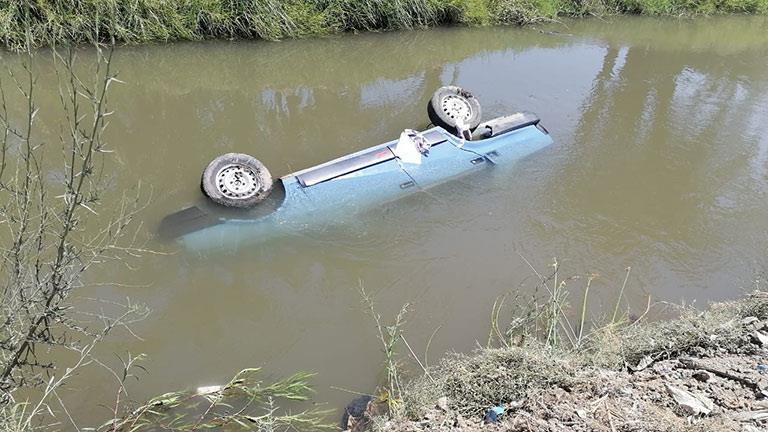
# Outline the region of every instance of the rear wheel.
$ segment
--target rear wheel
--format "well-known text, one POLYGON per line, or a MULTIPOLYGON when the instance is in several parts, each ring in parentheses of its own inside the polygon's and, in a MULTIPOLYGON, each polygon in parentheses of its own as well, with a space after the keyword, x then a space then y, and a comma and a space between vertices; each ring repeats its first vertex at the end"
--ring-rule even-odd
POLYGON ((257 159, 249 155, 238 153, 228 153, 218 157, 211 161, 202 174, 201 184, 204 194, 216 203, 228 207, 249 208, 254 206, 268 197, 272 189, 272 177, 266 167, 257 159))
POLYGON ((430 120, 433 124, 455 133, 459 122, 462 122, 470 130, 474 130, 481 123, 481 106, 478 100, 469 92, 457 86, 445 86, 438 89, 430 100, 427 109, 430 120))

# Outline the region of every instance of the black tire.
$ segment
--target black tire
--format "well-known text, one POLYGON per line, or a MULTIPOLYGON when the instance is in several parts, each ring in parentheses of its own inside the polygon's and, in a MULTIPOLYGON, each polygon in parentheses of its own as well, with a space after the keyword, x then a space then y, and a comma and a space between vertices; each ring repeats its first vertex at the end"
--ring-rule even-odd
POLYGON ((273 183, 271 175, 266 167, 257 159, 249 155, 237 153, 227 153, 216 158, 210 162, 203 172, 201 182, 203 193, 215 203, 228 207, 249 208, 254 206, 268 197, 272 189, 273 183))
POLYGON ((471 132, 477 128, 481 121, 482 112, 480 102, 469 92, 457 86, 445 86, 438 89, 428 103, 427 110, 430 121, 436 126, 440 126, 452 133, 456 134, 457 116, 463 116, 471 132))

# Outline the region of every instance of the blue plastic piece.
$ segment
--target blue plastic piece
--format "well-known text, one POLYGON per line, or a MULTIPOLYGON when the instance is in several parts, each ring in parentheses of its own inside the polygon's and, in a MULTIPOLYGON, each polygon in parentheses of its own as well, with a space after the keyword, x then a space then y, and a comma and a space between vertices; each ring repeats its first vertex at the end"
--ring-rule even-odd
POLYGON ((377 150, 388 151, 387 147, 394 147, 396 140, 360 151, 312 168, 287 175, 278 180, 285 192, 284 201, 273 211, 253 217, 245 213, 242 218, 222 217, 213 224, 179 236, 179 240, 186 248, 197 250, 226 248, 235 249, 242 245, 261 241, 279 235, 300 231, 316 224, 332 223, 341 216, 347 216, 443 183, 449 180, 498 165, 510 165, 553 143, 550 135, 535 125, 529 125, 499 135, 477 141, 463 141, 439 127, 423 132, 433 137, 442 135, 443 140, 431 148, 420 164, 404 164, 397 158, 381 158, 382 161, 308 186, 299 181, 302 174, 348 160, 377 150))
POLYGON ((504 414, 505 410, 504 406, 499 405, 494 407, 493 407, 486 412, 484 418, 484 423, 494 423, 498 422, 499 418, 504 414))
POLYGON ((495 411, 491 410, 488 410, 485 415, 484 418, 484 422, 487 423, 494 423, 498 422, 498 416, 495 411))

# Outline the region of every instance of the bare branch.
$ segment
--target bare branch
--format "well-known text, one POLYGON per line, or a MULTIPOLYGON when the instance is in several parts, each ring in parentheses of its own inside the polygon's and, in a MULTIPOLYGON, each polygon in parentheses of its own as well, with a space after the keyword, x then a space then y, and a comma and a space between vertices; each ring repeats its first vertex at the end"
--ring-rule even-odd
POLYGON ((123 264, 129 258, 150 252, 138 240, 137 230, 132 227, 136 214, 146 205, 140 188, 108 205, 102 200, 107 160, 110 154, 103 139, 107 116, 113 114, 107 107, 109 86, 117 79, 111 69, 113 48, 97 46, 95 51, 94 80, 83 80, 74 72, 77 58, 74 50, 54 51, 53 59, 59 86, 59 98, 64 114, 60 137, 63 159, 57 163, 65 169, 63 179, 49 179, 44 174, 48 168, 43 157, 46 145, 36 131, 41 112, 36 103, 37 80, 31 51, 20 68, 9 70, 10 82, 18 89, 12 102, 21 101, 24 118, 11 118, 9 111, 10 98, 0 82, 0 226, 4 231, 0 245, 1 290, 0 309, 0 409, 10 410, 17 391, 39 386, 41 396, 25 407, 19 417, 21 426, 28 427, 41 421, 42 413, 60 411, 71 427, 79 428, 61 401, 58 391, 76 370, 91 364, 102 365, 92 354, 94 347, 112 331, 119 328, 138 338, 129 326, 147 315, 147 308, 129 301, 95 303, 97 310, 85 310, 82 298, 74 294, 84 286, 84 274, 92 268, 111 261, 123 264), (77 360, 62 370, 49 360, 49 351, 68 350, 76 353, 77 360))

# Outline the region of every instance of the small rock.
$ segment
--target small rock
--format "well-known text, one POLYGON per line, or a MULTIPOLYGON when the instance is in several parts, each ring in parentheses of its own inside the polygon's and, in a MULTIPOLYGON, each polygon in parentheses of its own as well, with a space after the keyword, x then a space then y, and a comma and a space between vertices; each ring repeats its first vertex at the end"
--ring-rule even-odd
POLYGON ((641 371, 645 369, 650 365, 653 363, 653 359, 649 356, 645 356, 640 360, 636 366, 630 366, 631 370, 636 372, 641 371))
POLYGON ((706 382, 711 378, 710 374, 705 371, 701 370, 696 372, 692 375, 694 379, 695 379, 701 382, 706 382))
POLYGON ((448 412, 449 411, 448 398, 444 396, 440 397, 437 401, 437 407, 444 411, 444 412, 448 412))
POLYGON ((753 338, 759 345, 764 346, 768 345, 768 334, 759 331, 755 331, 750 334, 753 338))
POLYGON ((742 320, 742 324, 746 326, 754 323, 760 320, 756 317, 752 316, 749 317, 747 317, 742 320))
POLYGON ((585 410, 581 409, 578 409, 575 411, 579 418, 585 419, 587 418, 587 414, 585 410))
POLYGON ((754 421, 758 421, 768 419, 768 410, 760 410, 756 411, 750 411, 734 413, 731 417, 735 420, 743 422, 754 421))
POLYGON ((687 412, 692 415, 702 414, 703 415, 708 415, 714 408, 714 404, 708 397, 701 395, 697 395, 673 386, 665 384, 667 390, 676 402, 687 412))

